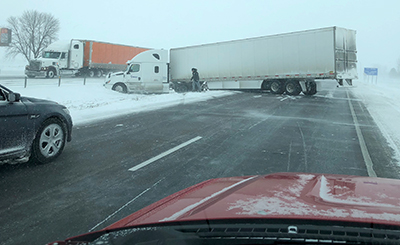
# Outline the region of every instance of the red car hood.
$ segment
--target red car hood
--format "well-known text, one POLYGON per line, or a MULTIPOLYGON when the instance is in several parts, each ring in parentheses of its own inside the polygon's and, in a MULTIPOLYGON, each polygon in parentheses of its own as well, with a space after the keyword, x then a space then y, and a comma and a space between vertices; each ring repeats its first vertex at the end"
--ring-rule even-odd
MULTIPOLYGON (((354 176, 321 174, 293 173, 277 173, 263 176, 250 176, 212 179, 180 191, 138 211, 109 226, 102 230, 70 238, 65 241, 87 241, 91 237, 96 237, 110 230, 139 226, 178 222, 182 224, 186 221, 225 220, 243 220, 255 219, 260 220, 277 219, 352 222, 358 222, 366 224, 376 224, 400 226, 400 180, 354 176)), ((56 244, 81 244, 79 243, 57 242, 56 244)))
POLYGON ((122 227, 167 222, 205 220, 238 219, 297 219, 342 221, 394 225, 400 225, 400 180, 377 178, 353 176, 322 174, 292 173, 279 173, 262 176, 254 176, 223 178, 209 180, 183 190, 159 201, 113 224, 105 229, 113 229, 122 227))

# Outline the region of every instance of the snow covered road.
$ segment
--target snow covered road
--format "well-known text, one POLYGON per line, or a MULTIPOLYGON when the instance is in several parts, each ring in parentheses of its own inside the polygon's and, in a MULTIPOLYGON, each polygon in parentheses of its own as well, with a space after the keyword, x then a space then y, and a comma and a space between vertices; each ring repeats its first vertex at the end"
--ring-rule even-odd
MULTIPOLYGON (((61 86, 58 86, 58 79, 28 79, 28 86, 24 88, 24 79, 2 79, 0 75, 0 83, 25 96, 35 97, 44 99, 53 100, 68 107, 73 118, 74 126, 121 115, 159 109, 179 104, 199 102, 236 93, 232 91, 210 91, 206 93, 189 93, 181 94, 171 91, 171 94, 154 95, 132 94, 123 94, 108 90, 102 86, 104 78, 93 78, 87 79, 85 86, 83 78, 63 78, 61 82, 61 86)), ((393 150, 395 155, 395 159, 400 163, 400 130, 398 126, 400 123, 400 81, 388 79, 381 79, 376 83, 370 83, 359 80, 354 82, 354 86, 349 88, 352 93, 364 104, 387 140, 393 150)), ((323 81, 321 88, 323 90, 330 90, 337 84, 333 81, 323 81)))

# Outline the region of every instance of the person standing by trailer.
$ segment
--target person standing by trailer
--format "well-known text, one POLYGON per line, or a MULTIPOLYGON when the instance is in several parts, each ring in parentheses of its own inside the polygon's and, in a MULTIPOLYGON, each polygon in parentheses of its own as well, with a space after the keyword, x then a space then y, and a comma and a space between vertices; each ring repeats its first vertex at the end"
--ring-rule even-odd
POLYGON ((199 75, 196 68, 193 68, 191 69, 192 73, 192 78, 191 76, 192 84, 192 91, 196 91, 201 92, 201 89, 199 81, 199 75), (197 90, 196 88, 197 86, 197 90))

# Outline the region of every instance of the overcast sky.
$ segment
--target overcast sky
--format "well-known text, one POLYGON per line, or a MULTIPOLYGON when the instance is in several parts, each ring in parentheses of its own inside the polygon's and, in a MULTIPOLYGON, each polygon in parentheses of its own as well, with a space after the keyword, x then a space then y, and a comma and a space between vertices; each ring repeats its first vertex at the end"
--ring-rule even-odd
MULTIPOLYGON (((21 16, 25 10, 37 10, 41 12, 51 13, 60 20, 60 25, 59 39, 65 40, 74 38, 96 40, 152 48, 171 48, 275 34, 310 29, 335 26, 356 30, 359 67, 371 66, 389 69, 397 66, 397 62, 400 57, 400 0, 347 0, 231 0, 204 0, 200 1, 192 0, 144 0, 140 1, 134 0, 93 1, 75 0, 58 1, 50 0, 6 0, 2 3, 0 19, 0 26, 7 26, 7 18, 11 16, 21 16)), ((1 48, 0 59, 3 59, 4 48, 1 48)))

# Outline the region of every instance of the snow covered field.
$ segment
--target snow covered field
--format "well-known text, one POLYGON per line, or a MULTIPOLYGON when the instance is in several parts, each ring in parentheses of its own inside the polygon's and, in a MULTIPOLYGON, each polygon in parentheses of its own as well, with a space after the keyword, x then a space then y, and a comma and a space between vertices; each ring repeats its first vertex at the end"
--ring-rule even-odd
MULTIPOLYGON (((0 75, 0 83, 25 96, 41 98, 55 101, 68 107, 73 118, 74 125, 78 125, 92 122, 96 120, 103 119, 120 115, 158 109, 179 104, 199 102, 222 96, 230 95, 238 92, 226 91, 209 91, 205 93, 191 93, 179 94, 172 91, 170 94, 152 95, 130 94, 123 94, 108 90, 102 86, 104 79, 86 79, 86 85, 83 85, 83 79, 71 78, 63 78, 60 88, 58 85, 58 79, 29 79, 27 88, 24 88, 24 79, 16 79, 1 79, 2 76, 9 75, 4 73, 0 75)), ((354 81, 354 87, 349 87, 350 91, 364 103, 390 145, 396 154, 396 158, 400 163, 400 81, 388 79, 381 79, 376 83, 358 81, 354 81)), ((322 89, 335 89, 337 83, 333 82, 322 87, 322 89)))

